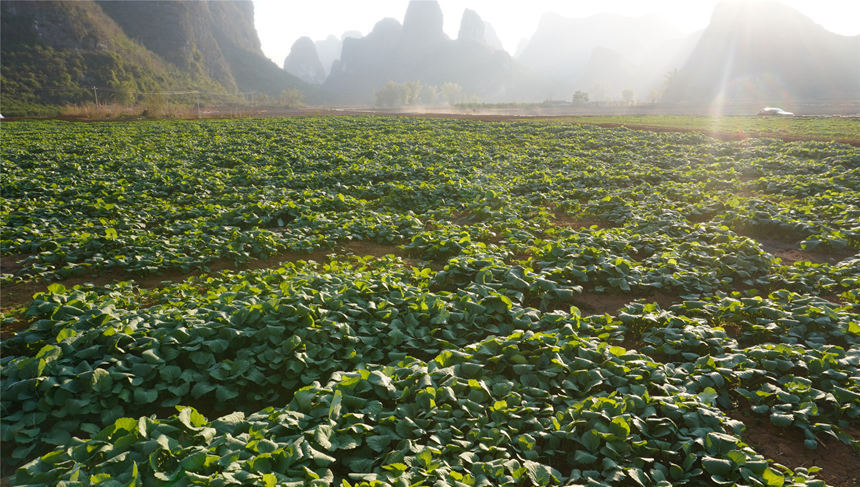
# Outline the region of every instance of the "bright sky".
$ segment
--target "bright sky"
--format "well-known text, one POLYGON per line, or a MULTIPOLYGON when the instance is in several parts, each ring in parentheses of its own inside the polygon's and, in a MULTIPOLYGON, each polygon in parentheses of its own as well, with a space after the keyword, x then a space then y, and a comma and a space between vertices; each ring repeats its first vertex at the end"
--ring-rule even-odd
MULTIPOLYGON (((444 30, 449 37, 456 38, 464 8, 471 8, 492 25, 507 51, 513 54, 521 40, 532 36, 544 12, 555 12, 571 19, 606 12, 634 16, 655 14, 678 26, 682 31, 693 32, 706 26, 717 0, 443 0, 439 0, 444 16, 444 30)), ((402 22, 409 0, 253 0, 255 5, 255 21, 264 53, 280 66, 289 52, 292 43, 301 36, 308 36, 315 40, 323 39, 331 34, 339 37, 347 30, 359 31, 365 36, 383 17, 392 17, 402 22)), ((844 35, 860 35, 860 0, 780 0, 786 4, 792 6, 829 30, 844 35)))

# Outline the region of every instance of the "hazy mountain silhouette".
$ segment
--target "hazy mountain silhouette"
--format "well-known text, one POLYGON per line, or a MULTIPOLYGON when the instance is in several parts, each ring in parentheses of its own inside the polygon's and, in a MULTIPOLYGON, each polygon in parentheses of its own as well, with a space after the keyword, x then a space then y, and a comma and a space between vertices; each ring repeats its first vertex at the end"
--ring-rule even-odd
POLYGON ((642 89, 641 84, 635 81, 639 69, 618 52, 604 47, 598 47, 593 49, 591 56, 583 68, 582 73, 573 84, 575 88, 589 93, 590 101, 603 101, 607 99, 619 99, 623 90, 630 89, 639 94, 642 89))
POLYGON ((325 39, 315 41, 316 50, 320 61, 323 67, 326 77, 330 72, 332 64, 335 60, 339 59, 342 47, 342 40, 334 35, 328 35, 325 39))
POLYGON ((677 59, 678 53, 684 51, 689 40, 670 24, 656 16, 630 17, 614 14, 600 14, 582 18, 567 18, 551 12, 543 16, 534 34, 524 46, 521 42, 516 58, 526 69, 514 95, 517 99, 535 101, 547 99, 569 99, 575 90, 588 92, 592 101, 621 98, 621 90, 634 89, 639 99, 646 99, 645 94, 658 87, 667 70, 679 67, 683 61, 677 59), (678 63, 672 67, 670 62, 678 63))
POLYGON ((687 62, 673 79, 664 97, 669 101, 692 103, 709 103, 719 98, 731 102, 751 102, 788 105, 800 101, 860 99, 860 36, 848 37, 829 32, 796 10, 775 2, 725 2, 718 5, 707 28, 687 62))
POLYGON ((488 46, 496 50, 505 50, 502 43, 495 30, 493 26, 488 22, 484 21, 485 30, 484 41, 488 46))
POLYGON ((358 38, 362 37, 360 32, 356 31, 346 31, 340 38, 330 34, 326 39, 315 41, 317 53, 324 70, 325 76, 329 75, 334 61, 340 59, 343 42, 345 38, 358 38))
POLYGON ((489 99, 502 96, 511 77, 512 61, 508 53, 493 48, 485 41, 486 25, 473 11, 464 12, 463 39, 451 40, 444 34, 442 11, 436 1, 413 1, 409 3, 402 25, 392 18, 380 20, 368 36, 358 39, 344 39, 340 61, 336 61, 324 86, 335 101, 345 103, 370 103, 373 99, 373 91, 383 87, 388 81, 401 82, 419 81, 429 85, 441 85, 447 82, 458 83, 466 93, 489 99))
POLYGON ((594 48, 588 60, 582 68, 581 74, 573 81, 573 89, 588 92, 591 101, 622 100, 622 91, 632 90, 637 101, 644 102, 653 102, 659 99, 665 87, 667 77, 686 63, 698 40, 702 36, 700 31, 687 36, 665 41, 651 50, 640 55, 640 63, 632 63, 628 57, 617 51, 603 47, 594 48))
POLYGON ((464 93, 486 101, 516 101, 569 100, 576 89, 588 92, 591 100, 620 99, 622 90, 633 90, 641 102, 663 94, 663 101, 696 105, 708 104, 715 100, 792 106, 794 102, 860 100, 860 36, 849 37, 831 33, 793 9, 774 2, 725 2, 717 6, 706 31, 686 36, 654 16, 632 18, 607 13, 575 20, 548 13, 514 60, 503 50, 491 26, 472 10, 464 10, 456 40, 444 34, 442 10, 436 1, 410 1, 402 21, 383 18, 365 37, 331 37, 315 43, 306 38, 297 41, 284 67, 321 87, 310 86, 264 57, 253 21, 253 4, 248 0, 216 1, 90 0, 72 1, 0 1, 3 113, 38 110, 40 106, 93 101, 93 86, 102 90, 103 99, 121 100, 124 93, 145 93, 168 90, 195 90, 211 93, 262 92, 277 95, 287 88, 301 87, 310 102, 365 104, 389 81, 440 86, 449 82, 460 85, 464 93))
POLYGON ((517 59, 527 67, 544 74, 548 78, 571 80, 581 73, 583 68, 591 56, 594 48, 601 47, 621 53, 632 63, 641 63, 645 55, 662 42, 681 37, 681 33, 669 23, 655 16, 648 16, 636 18, 613 14, 600 14, 584 18, 571 19, 555 14, 544 14, 536 31, 517 59))
POLYGON ((409 3, 404 17, 402 33, 400 41, 404 50, 414 50, 434 47, 448 38, 443 31, 443 13, 437 1, 421 0, 414 0, 409 3))
POLYGON ((462 17, 457 39, 466 42, 473 42, 486 45, 497 50, 504 50, 502 44, 495 31, 490 24, 482 20, 478 13, 470 9, 465 9, 462 17))
POLYGON ((289 54, 284 61, 284 70, 291 74, 308 83, 315 84, 322 83, 325 79, 325 72, 318 55, 315 43, 308 37, 300 37, 292 46, 289 54))
POLYGON ((644 63, 648 63, 651 71, 659 75, 659 82, 662 84, 669 71, 680 69, 689 59, 697 45, 705 30, 700 30, 690 34, 664 41, 657 45, 652 47, 650 52, 644 55, 644 63))
POLYGON ((387 81, 387 73, 395 63, 395 51, 402 32, 402 27, 399 21, 391 18, 385 18, 377 23, 368 35, 360 38, 352 38, 344 39, 340 58, 334 62, 325 84, 328 96, 338 102, 360 102, 368 103, 372 97, 372 91, 387 81))

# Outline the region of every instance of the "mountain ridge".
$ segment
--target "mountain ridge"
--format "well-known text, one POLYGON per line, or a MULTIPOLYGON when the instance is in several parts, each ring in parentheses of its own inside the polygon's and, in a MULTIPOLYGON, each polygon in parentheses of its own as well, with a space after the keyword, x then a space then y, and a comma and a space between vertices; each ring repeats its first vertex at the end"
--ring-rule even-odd
POLYGON ((206 94, 210 101, 239 101, 243 93, 262 93, 275 97, 292 88, 300 88, 310 103, 373 104, 377 93, 391 83, 427 93, 407 99, 438 103, 456 99, 492 102, 570 100, 574 92, 584 91, 591 102, 663 102, 680 106, 700 106, 719 102, 790 106, 803 103, 860 99, 860 36, 841 36, 828 31, 795 9, 765 0, 754 2, 722 1, 715 9, 706 30, 684 35, 656 16, 632 17, 607 13, 572 19, 548 12, 515 58, 503 49, 491 25, 474 10, 463 9, 458 36, 452 39, 443 32, 443 12, 436 0, 410 1, 401 19, 382 18, 366 36, 349 33, 315 42, 307 37, 297 40, 282 69, 263 55, 254 22, 254 6, 250 0, 164 2, 155 0, 2 1, 0 93, 3 114, 32 112, 68 104, 102 101, 125 103, 141 102, 148 94, 180 91, 206 94), (439 95, 446 84, 457 96, 439 95))
POLYGON ((388 82, 401 83, 418 83, 436 87, 449 83, 458 84, 466 94, 489 98, 502 96, 511 77, 512 64, 510 56, 504 51, 495 49, 485 42, 486 25, 477 14, 467 9, 461 22, 461 36, 451 40, 443 31, 443 14, 437 1, 411 1, 408 6, 402 24, 396 19, 386 18, 379 21, 366 37, 344 39, 340 59, 334 62, 331 72, 323 85, 333 102, 367 104, 372 102, 375 91, 382 89, 388 82))
POLYGON ((286 89, 305 84, 282 70, 263 55, 253 21, 253 3, 243 0, 183 2, 81 0, 73 2, 51 1, 34 2, 5 0, 1 4, 2 29, 0 41, 3 62, 0 77, 3 111, 9 113, 37 111, 64 104, 94 102, 101 88, 103 101, 129 102, 148 93, 171 91, 198 91, 222 100, 237 96, 242 91, 252 91, 276 95, 286 89))
POLYGON ((761 0, 753 3, 727 1, 719 3, 708 26, 689 58, 667 88, 666 100, 679 103, 710 103, 723 100, 790 104, 799 100, 810 101, 833 99, 860 99, 860 36, 843 36, 830 32, 796 10, 778 3, 761 0))

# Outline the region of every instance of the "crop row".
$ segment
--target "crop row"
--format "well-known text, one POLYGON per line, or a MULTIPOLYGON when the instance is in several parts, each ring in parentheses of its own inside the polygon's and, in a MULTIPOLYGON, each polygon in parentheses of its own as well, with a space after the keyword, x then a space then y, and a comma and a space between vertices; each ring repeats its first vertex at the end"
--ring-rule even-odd
MULTIPOLYGON (((651 373, 641 383, 665 382, 672 386, 659 394, 686 394, 727 410, 742 396, 755 413, 767 415, 775 425, 801 428, 814 448, 816 435, 829 435, 855 445, 857 441, 844 430, 860 416, 857 345, 860 327, 851 305, 839 307, 820 298, 783 291, 767 297, 716 297, 685 301, 665 311, 655 304, 630 304, 614 318, 606 315, 580 316, 578 310, 543 312, 523 304, 549 292, 564 295, 565 287, 547 291, 547 281, 525 270, 494 265, 492 260, 453 261, 440 273, 418 272, 395 261, 332 262, 325 267, 309 264, 202 279, 152 292, 160 302, 136 307, 137 291, 129 286, 110 287, 100 292, 68 291, 58 286, 37 297, 28 312, 35 321, 30 329, 3 343, 4 440, 20 445, 13 455, 22 459, 45 448, 39 444, 64 445, 81 432, 97 433, 104 421, 167 411, 174 405, 195 405, 208 414, 251 413, 268 404, 286 403, 303 385, 328 380, 340 373, 373 364, 439 360, 486 336, 508 336, 522 331, 554 333, 588 341, 611 356, 628 354, 619 344, 640 339, 642 357, 659 370, 660 382, 651 373), (458 275, 455 292, 442 290, 458 275), (728 322, 736 327, 733 339, 725 333, 728 322)), ((582 384, 548 394, 568 399, 573 391, 592 397, 607 368, 579 362, 552 376, 591 377, 582 384)), ((515 360, 508 378, 530 384, 525 372, 530 366, 542 371, 553 362, 515 360)), ((494 359, 508 362, 511 357, 496 355, 494 359)))
POLYGON ((555 125, 543 127, 525 123, 479 124, 466 122, 371 119, 343 119, 170 122, 81 126, 58 123, 4 124, 2 169, 4 173, 0 245, 3 255, 20 262, 15 271, 4 276, 4 282, 116 272, 140 275, 202 268, 218 260, 242 261, 283 251, 328 248, 349 239, 401 244, 417 239, 428 225, 468 233, 473 241, 510 233, 533 238, 555 231, 552 210, 559 209, 579 218, 625 228, 629 236, 682 231, 694 223, 707 222, 746 236, 778 238, 813 250, 851 252, 859 248, 860 155, 846 146, 816 142, 793 144, 764 140, 725 144, 694 134, 664 134, 555 125))

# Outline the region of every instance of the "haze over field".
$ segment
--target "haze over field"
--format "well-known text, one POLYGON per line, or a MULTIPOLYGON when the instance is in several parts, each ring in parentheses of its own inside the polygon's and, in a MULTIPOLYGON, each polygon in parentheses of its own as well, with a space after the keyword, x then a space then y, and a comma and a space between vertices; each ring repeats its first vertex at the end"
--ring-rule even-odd
POLYGON ((740 114, 774 105, 805 113, 856 113, 860 108, 860 27, 853 20, 860 17, 860 2, 778 0, 565 2, 554 0, 526 3, 439 0, 344 2, 204 1, 179 2, 90 0, 33 2, 8 0, 2 3, 2 88, 4 113, 49 112, 68 104, 165 105, 234 104, 296 107, 303 104, 420 109, 509 106, 514 102, 570 107, 583 112, 634 107, 657 107, 677 113, 697 113, 734 106, 740 114))
MULTIPOLYGON (((811 101, 854 100, 860 91, 860 35, 846 36, 827 30, 802 9, 847 32, 858 28, 841 20, 858 7, 800 2, 753 1, 699 2, 611 2, 607 5, 590 2, 541 2, 526 9, 521 5, 495 4, 461 10, 463 3, 421 0, 408 3, 404 17, 388 14, 397 4, 372 4, 358 17, 327 23, 352 27, 370 12, 386 13, 363 38, 354 31, 340 38, 330 33, 316 42, 307 34, 295 42, 283 65, 287 71, 307 82, 324 86, 335 101, 342 103, 374 103, 378 105, 414 105, 469 101, 486 102, 564 100, 634 104, 664 102, 699 104, 713 101, 792 104, 811 101), (340 43, 340 59, 315 55, 315 45, 323 50, 340 43), (458 99, 439 91, 447 82, 459 86, 458 99), (516 39, 536 18, 536 26, 513 47, 516 39), (450 26, 459 18, 459 29, 450 26)), ((302 32, 323 31, 316 18, 316 6, 299 15, 302 32)), ((273 12, 257 16, 262 26, 278 15, 273 12)), ((275 7, 262 2, 263 10, 275 7)), ((292 30, 281 29, 281 37, 292 30)))
MULTIPOLYGON (((681 32, 690 33, 706 27, 718 0, 613 0, 595 1, 535 0, 527 2, 502 2, 495 0, 440 0, 440 5, 445 16, 444 31, 450 38, 456 38, 459 28, 459 21, 464 9, 475 10, 494 27, 505 50, 515 56, 523 43, 534 34, 542 17, 548 13, 555 13, 568 18, 582 18, 601 13, 619 14, 634 17, 649 15, 660 17, 681 32)), ((296 2, 285 2, 277 0, 254 0, 256 15, 255 21, 264 53, 279 65, 288 54, 292 43, 300 37, 307 36, 313 39, 324 39, 330 36, 340 37, 344 32, 351 32, 352 36, 368 34, 376 22, 385 17, 401 18, 409 0, 365 0, 358 2, 343 0, 323 0, 296 2)), ((793 7, 831 32, 849 36, 860 34, 860 3, 843 0, 781 0, 783 4, 793 7)))

